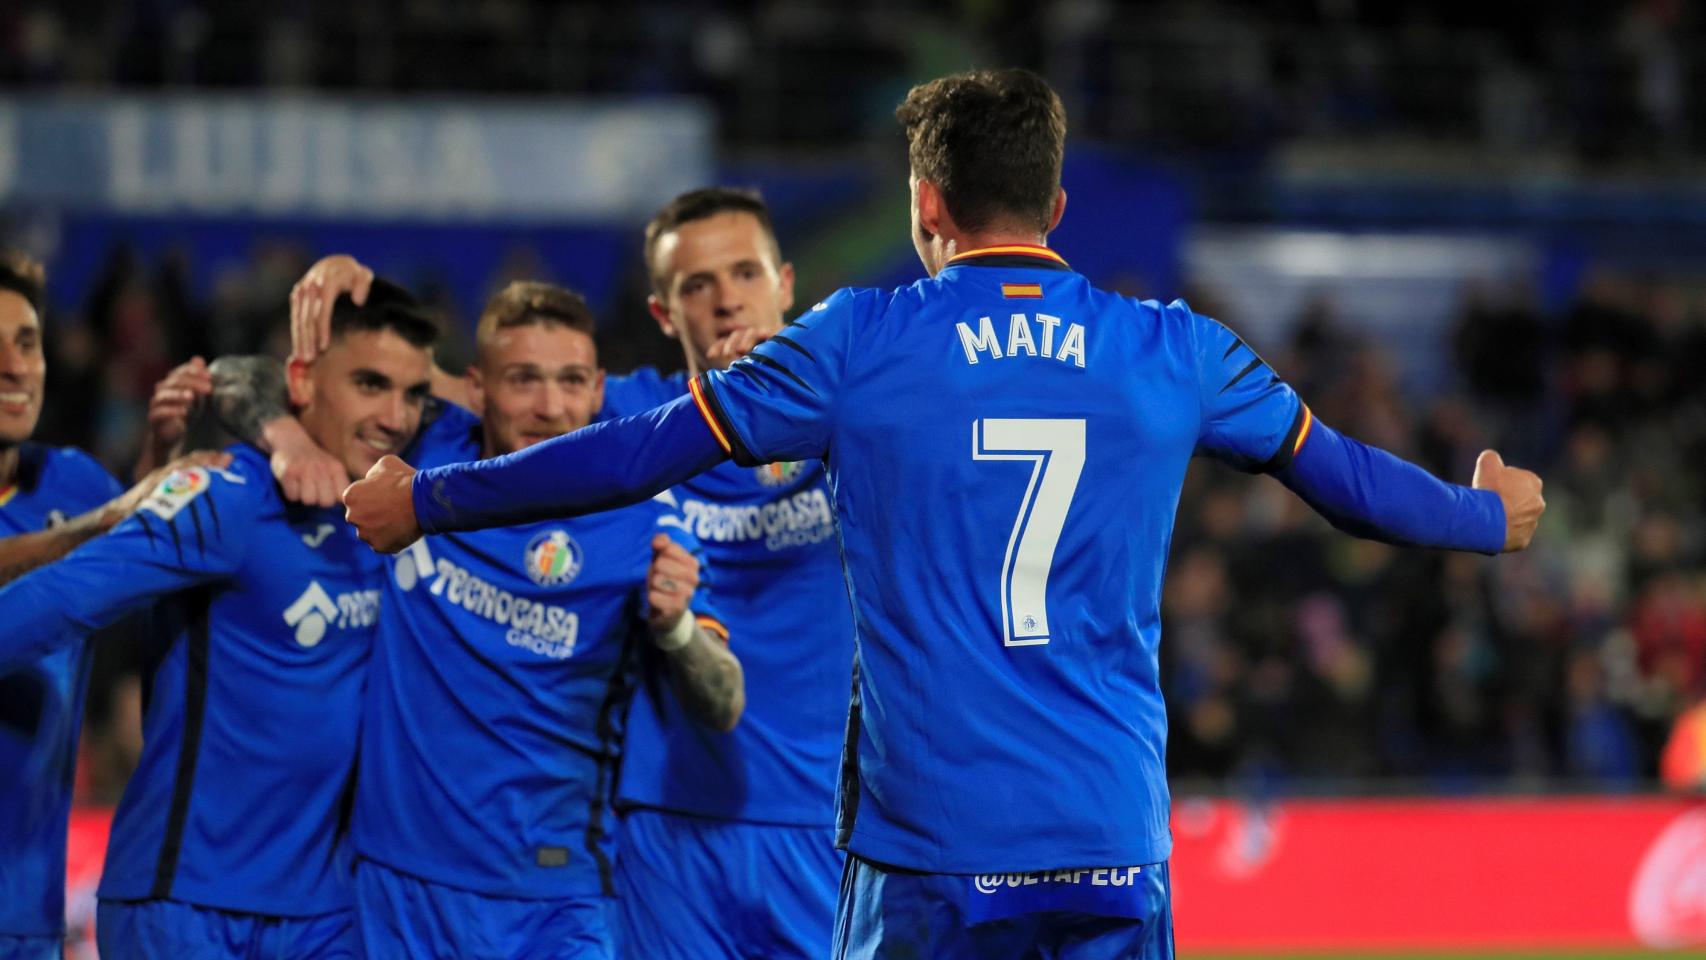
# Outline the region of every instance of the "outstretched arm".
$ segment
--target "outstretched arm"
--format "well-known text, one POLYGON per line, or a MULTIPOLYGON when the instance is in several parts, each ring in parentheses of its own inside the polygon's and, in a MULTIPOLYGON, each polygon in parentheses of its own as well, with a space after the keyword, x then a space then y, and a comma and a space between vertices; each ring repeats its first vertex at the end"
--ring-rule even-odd
POLYGON ((426 533, 473 530, 597 512, 638 503, 717 464, 728 457, 688 395, 642 414, 599 423, 501 457, 416 471, 394 456, 383 457, 366 476, 345 490, 346 516, 366 542, 382 552, 396 552, 426 533))
POLYGON ((219 450, 193 453, 153 470, 126 492, 106 503, 47 530, 0 538, 0 586, 33 570, 61 559, 86 542, 105 533, 132 514, 148 495, 175 471, 196 466, 226 467, 230 461, 230 455, 219 450))
POLYGON ((1544 507, 1539 478, 1529 471, 1506 467, 1496 453, 1487 450, 1479 459, 1472 488, 1440 481, 1424 470, 1382 450, 1366 446, 1314 420, 1291 462, 1274 475, 1340 530, 1361 537, 1404 546, 1448 548, 1492 554, 1523 549, 1530 542, 1544 507))

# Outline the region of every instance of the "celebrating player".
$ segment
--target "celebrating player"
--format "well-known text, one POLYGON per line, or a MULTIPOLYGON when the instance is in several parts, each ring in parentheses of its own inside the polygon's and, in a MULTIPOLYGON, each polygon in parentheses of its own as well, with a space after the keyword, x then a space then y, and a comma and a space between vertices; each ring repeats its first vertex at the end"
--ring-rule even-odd
MULTIPOLYGON (((65 934, 65 885, 68 824, 76 750, 91 659, 87 645, 75 639, 34 660, 0 666, 0 768, 9 771, 0 792, 0 960, 60 958, 65 934)), ((87 454, 75 449, 55 449, 30 442, 42 408, 46 376, 41 319, 45 274, 40 264, 19 253, 0 250, 0 584, 57 559, 126 518, 167 474, 154 473, 121 496, 118 482, 87 454)), ((208 455, 172 466, 226 466, 229 457, 208 455)))
MULTIPOLYGON (((283 502, 259 451, 237 446, 229 469, 178 470, 159 485, 134 516, 67 557, 0 589, 0 669, 36 660, 124 613, 150 604, 165 654, 154 671, 140 763, 117 810, 101 885, 96 932, 103 955, 128 958, 349 957, 356 955, 348 848, 339 839, 345 797, 354 768, 362 691, 384 569, 332 510, 300 508, 283 502)), ((380 283, 360 309, 344 301, 334 315, 331 347, 314 364, 293 366, 288 389, 302 426, 356 477, 413 435, 429 388, 430 346, 437 330, 403 291, 380 283)))
MULTIPOLYGON (((701 571, 680 517, 663 502, 655 502, 594 517, 418 540, 396 560, 387 590, 385 622, 373 662, 352 831, 363 944, 371 956, 609 957, 610 951, 611 842, 606 812, 621 711, 628 701, 624 665, 632 653, 658 660, 657 673, 695 724, 715 732, 733 728, 745 704, 740 664, 727 649, 727 632, 696 591, 701 571)), ((449 403, 423 434, 411 457, 428 465, 511 453, 590 423, 602 404, 604 375, 597 365, 593 316, 580 296, 542 283, 517 283, 494 296, 482 314, 465 394, 483 415, 479 421, 449 403)), ((318 275, 354 264, 344 258, 317 266, 318 275)))
POLYGON ((1172 955, 1164 711, 1156 668, 1162 571, 1185 468, 1194 452, 1277 477, 1342 529, 1396 543, 1495 552, 1527 546, 1544 506, 1537 477, 1483 453, 1470 490, 1330 430, 1235 334, 1179 303, 1136 302, 1094 289, 1043 242, 1065 210, 1060 181, 1065 125, 1061 102, 1041 79, 1022 71, 977 71, 916 86, 897 112, 909 139, 913 241, 930 278, 892 292, 841 290, 727 369, 694 378, 691 396, 638 416, 608 422, 510 457, 416 472, 389 457, 345 493, 349 517, 376 548, 395 551, 420 535, 612 507, 677 482, 729 457, 742 464, 827 457, 857 630, 857 682, 840 833, 851 855, 836 922, 838 956, 1161 958, 1172 955))
MULTIPOLYGON (((740 724, 726 734, 694 719, 670 691, 665 666, 655 654, 644 655, 627 731, 618 801, 625 812, 616 866, 618 952, 638 960, 824 956, 830 949, 835 897, 843 864, 833 842, 834 786, 844 731, 852 654, 852 628, 822 462, 813 460, 751 468, 724 463, 672 490, 719 580, 717 606, 737 638, 749 696, 740 724)), ((765 203, 754 192, 710 187, 683 194, 666 205, 646 227, 644 254, 655 289, 648 306, 665 334, 680 341, 688 373, 664 377, 651 367, 604 380, 605 416, 636 413, 687 393, 689 376, 724 367, 779 330, 793 301, 793 268, 782 259, 765 203)), ((327 258, 312 268, 293 293, 293 338, 310 352, 322 337, 324 305, 343 292, 359 297, 371 272, 347 258, 327 258)))

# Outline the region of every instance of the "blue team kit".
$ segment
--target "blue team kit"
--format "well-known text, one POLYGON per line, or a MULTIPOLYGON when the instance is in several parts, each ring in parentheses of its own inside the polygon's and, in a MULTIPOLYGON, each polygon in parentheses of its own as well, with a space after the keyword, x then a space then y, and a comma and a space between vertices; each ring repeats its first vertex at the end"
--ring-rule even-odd
MULTIPOLYGON (((57 959, 65 927, 66 844, 73 778, 90 663, 88 644, 68 638, 66 642, 32 659, 19 660, 0 653, 0 767, 19 787, 0 790, 0 914, 0 957, 9 956, 4 944, 11 938, 21 956, 48 948, 57 959)), ((17 482, 0 490, 0 537, 33 533, 102 505, 121 492, 118 482, 92 458, 80 451, 26 443, 20 446, 17 482)))
POLYGON ((367 658, 378 619, 381 566, 334 509, 303 508, 281 500, 264 455, 249 447, 236 447, 230 469, 187 468, 170 476, 130 519, 66 557, 0 590, 0 619, 21 626, 0 639, 0 663, 66 644, 127 612, 152 604, 152 630, 164 653, 145 684, 144 750, 115 816, 99 893, 105 919, 143 931, 143 943, 166 935, 177 917, 193 926, 197 907, 277 918, 322 918, 351 908, 351 861, 339 838, 354 767, 367 658), (147 915, 122 916, 126 905, 147 915))
MULTIPOLYGON (((444 918, 493 914, 552 933, 530 956, 582 956, 587 944, 608 943, 606 910, 613 889, 611 795, 622 744, 621 717, 629 698, 627 666, 636 650, 652 648, 645 624, 645 588, 654 533, 665 532, 693 551, 697 546, 666 498, 595 516, 421 539, 390 561, 384 622, 372 666, 351 840, 363 862, 357 881, 364 946, 375 955, 434 955, 481 949, 489 924, 455 924, 444 918)), ((410 458, 422 466, 479 458, 479 422, 461 409, 445 405, 423 431, 410 458)), ((693 603, 702 626, 727 636, 704 587, 693 603)))
MULTIPOLYGON (((725 734, 689 717, 669 688, 659 652, 642 648, 617 801, 627 812, 618 862, 619 924, 627 957, 815 957, 827 955, 842 861, 833 846, 834 795, 851 685, 852 625, 827 479, 820 459, 757 466, 719 465, 676 486, 668 493, 717 576, 716 604, 735 640, 749 696, 738 726, 725 734)), ((687 378, 644 368, 606 381, 605 416, 637 413, 688 393, 687 378)))

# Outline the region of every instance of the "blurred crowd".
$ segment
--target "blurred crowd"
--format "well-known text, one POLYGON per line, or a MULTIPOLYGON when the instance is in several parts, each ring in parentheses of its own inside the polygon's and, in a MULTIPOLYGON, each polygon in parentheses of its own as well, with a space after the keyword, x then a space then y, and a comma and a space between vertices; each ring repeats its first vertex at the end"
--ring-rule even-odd
POLYGON ((910 82, 970 63, 1021 65, 1043 71, 1067 99, 1078 133, 1173 148, 1261 147, 1293 139, 1405 138, 1411 148, 1451 141, 1522 150, 1545 148, 1586 160, 1667 159, 1694 148, 1701 124, 1699 20, 1683 0, 1490 4, 1451 0, 1090 0, 831 3, 824 0, 712 4, 687 0, 645 0, 617 5, 549 0, 396 0, 268 4, 255 0, 22 0, 0 6, 0 88, 271 89, 642 96, 686 93, 716 104, 727 140, 747 146, 840 146, 892 132, 890 112, 910 82))
MULTIPOLYGON (((1479 451, 1490 446, 1544 476, 1548 510, 1533 549, 1495 561, 1469 555, 1398 550, 1336 534, 1278 483, 1195 464, 1180 511, 1165 601, 1164 679, 1172 712, 1171 764, 1176 776, 1249 790, 1338 790, 1354 779, 1381 778, 1397 789, 1646 788, 1654 783, 1660 751, 1677 715, 1706 696, 1706 384, 1706 292, 1673 282, 1609 274, 1589 278, 1568 310, 1548 316, 1520 289, 1468 288, 1450 338, 1459 389, 1422 399, 1400 394, 1396 358, 1319 299, 1298 320, 1287 343, 1267 345, 1275 367, 1294 384, 1323 423, 1426 466, 1437 475, 1467 483, 1479 451)), ((1212 291, 1203 291, 1192 305, 1213 311, 1212 291)))
MULTIPOLYGON (((1678 713, 1706 696, 1706 379, 1706 291, 1680 282, 1605 273, 1588 279, 1567 311, 1544 313, 1520 287, 1471 286, 1440 346, 1454 357, 1457 389, 1435 397, 1406 396, 1400 389, 1401 361, 1319 297, 1296 319, 1286 343, 1255 344, 1328 424, 1462 483, 1480 450, 1489 446, 1545 477, 1548 512, 1532 551, 1499 559, 1390 548, 1336 534, 1279 484, 1200 461, 1193 466, 1179 512, 1164 605, 1163 677, 1172 712, 1171 769, 1185 788, 1273 790, 1649 788, 1665 736, 1678 713)), ((57 304, 49 320, 49 400, 40 439, 86 447, 122 473, 134 457, 152 384, 178 360, 196 353, 284 352, 287 290, 309 261, 309 252, 278 244, 214 280, 207 296, 193 295, 186 263, 169 256, 150 266, 120 250, 80 303, 57 304)), ((88 796, 115 800, 137 747, 138 672, 150 653, 121 642, 100 644, 86 747, 88 796)), ((642 313, 612 313, 600 338, 612 368, 679 359, 642 313)), ((1197 310, 1239 323, 1203 288, 1187 295, 1197 310)), ((459 334, 473 317, 448 321, 459 334)))

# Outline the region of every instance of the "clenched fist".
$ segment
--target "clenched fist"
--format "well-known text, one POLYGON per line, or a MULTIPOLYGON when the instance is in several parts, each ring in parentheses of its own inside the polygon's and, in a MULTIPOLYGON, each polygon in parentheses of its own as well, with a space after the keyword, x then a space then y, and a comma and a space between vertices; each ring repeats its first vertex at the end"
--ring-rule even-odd
POLYGON ((416 470, 394 455, 387 455, 376 462, 364 478, 350 485, 343 493, 347 521, 356 527, 359 537, 377 551, 384 553, 397 553, 423 536, 415 511, 412 496, 412 483, 416 470))
POLYGON ((1498 494, 1504 506, 1506 518, 1505 553, 1526 549, 1532 539, 1546 504, 1542 496, 1542 480, 1534 473, 1524 469, 1506 466, 1497 451, 1485 450, 1478 456, 1471 484, 1474 489, 1490 490, 1498 494))

